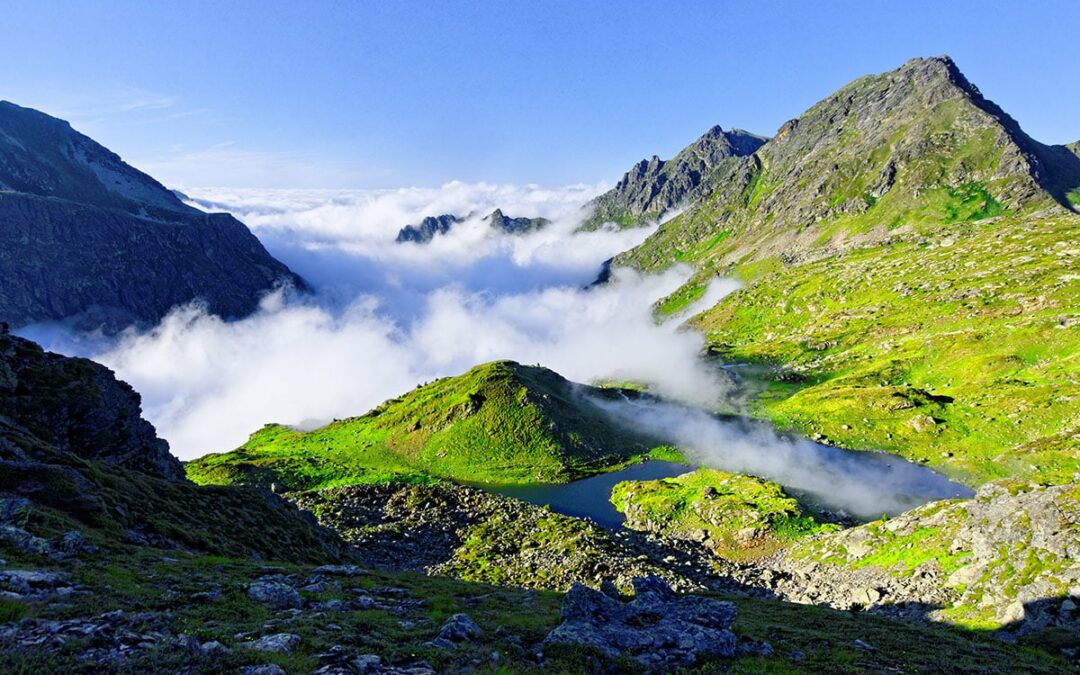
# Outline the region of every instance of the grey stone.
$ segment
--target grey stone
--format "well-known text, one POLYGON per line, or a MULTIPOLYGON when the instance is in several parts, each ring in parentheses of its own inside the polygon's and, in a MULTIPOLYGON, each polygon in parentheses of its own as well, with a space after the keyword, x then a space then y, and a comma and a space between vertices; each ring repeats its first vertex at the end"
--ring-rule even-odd
POLYGON ((474 620, 466 614, 462 613, 457 613, 452 616, 442 627, 439 632, 437 638, 451 642, 466 642, 474 640, 480 636, 481 630, 474 620))
POLYGON ((265 604, 276 609, 289 609, 302 607, 303 603, 302 598, 296 590, 287 584, 278 581, 260 580, 248 585, 247 592, 249 599, 265 604))
POLYGON ((310 572, 313 574, 319 574, 331 576, 337 576, 354 577, 367 575, 368 571, 358 566, 352 565, 324 565, 315 568, 310 572))
POLYGON ((593 647, 611 659, 627 654, 650 668, 660 668, 691 665, 702 656, 730 657, 736 653, 736 639, 730 628, 735 616, 734 604, 695 596, 679 596, 658 576, 633 579, 636 595, 631 602, 625 603, 582 585, 574 585, 564 598, 561 614, 562 623, 547 636, 544 644, 569 644, 593 647))
POLYGON ((286 675, 286 671, 280 666, 276 664, 262 664, 264 665, 252 666, 247 666, 240 671, 244 675, 286 675))
POLYGON ((380 656, 373 654, 362 654, 353 659, 352 665, 360 674, 369 673, 375 673, 380 671, 382 667, 382 662, 380 656))
POLYGON ((262 637, 255 641, 244 646, 248 649, 265 652, 291 654, 299 644, 301 640, 299 635, 288 633, 278 633, 262 637))

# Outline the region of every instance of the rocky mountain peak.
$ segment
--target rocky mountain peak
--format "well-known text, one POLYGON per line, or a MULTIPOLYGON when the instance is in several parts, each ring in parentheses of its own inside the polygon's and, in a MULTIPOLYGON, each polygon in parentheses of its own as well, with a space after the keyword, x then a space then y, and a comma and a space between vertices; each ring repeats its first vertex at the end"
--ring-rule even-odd
POLYGON ((624 226, 642 225, 658 219, 670 210, 694 198, 704 191, 704 185, 713 171, 727 159, 751 155, 765 142, 763 138, 742 130, 726 131, 717 124, 669 160, 663 160, 656 155, 638 162, 626 173, 614 188, 591 201, 586 208, 593 208, 593 214, 581 229, 593 229, 609 222, 624 226))
POLYGON ((1064 146, 1046 146, 1030 138, 1008 114, 981 94, 949 57, 912 59, 893 71, 858 78, 781 126, 776 135, 750 156, 721 165, 689 208, 641 247, 620 259, 651 267, 724 232, 724 246, 703 248, 700 255, 721 262, 798 255, 856 232, 881 237, 887 224, 947 222, 978 219, 1014 212, 1069 206, 1068 195, 1080 185, 1080 161, 1064 146), (837 227, 823 239, 822 227, 833 222, 850 223, 850 227, 837 227))
POLYGON ((399 243, 405 242, 424 243, 431 241, 435 236, 447 233, 453 225, 464 220, 453 214, 444 214, 435 217, 429 216, 424 218, 419 225, 407 225, 400 230, 395 241, 399 243))
POLYGON ((69 122, 5 101, 0 101, 0 189, 119 209, 142 216, 160 216, 157 211, 191 215, 199 212, 182 203, 173 193, 151 177, 126 164, 118 155, 73 129, 69 122))

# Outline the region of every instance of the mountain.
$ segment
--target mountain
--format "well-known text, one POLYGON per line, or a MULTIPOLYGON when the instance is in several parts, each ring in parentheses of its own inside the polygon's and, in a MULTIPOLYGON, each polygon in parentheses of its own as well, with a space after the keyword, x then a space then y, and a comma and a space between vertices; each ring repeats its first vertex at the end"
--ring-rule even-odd
POLYGON ((1080 157, 1080 140, 1066 145, 1065 147, 1069 149, 1070 151, 1080 157))
POLYGON ((269 425, 253 434, 247 443, 231 453, 209 455, 186 464, 189 477, 200 483, 232 483, 277 484, 286 490, 311 489, 338 484, 380 482, 388 479, 425 482, 437 477, 488 483, 562 483, 639 459, 660 443, 624 431, 591 401, 591 397, 619 396, 621 391, 575 384, 548 369, 503 361, 478 366, 460 376, 440 379, 389 401, 362 416, 339 421, 310 432, 299 432, 280 425, 269 425))
POLYGON ((641 246, 619 257, 616 262, 648 269, 663 267, 678 259, 706 262, 713 269, 847 243, 888 238, 901 228, 909 229, 1045 208, 1059 204, 1068 206, 1068 193, 1080 185, 1080 161, 1062 146, 1046 146, 1028 137, 1004 111, 983 97, 948 57, 911 60, 895 71, 856 80, 787 123, 754 153, 736 162, 725 163, 706 191, 687 211, 662 227, 641 246))
POLYGON ((592 200, 587 206, 593 213, 580 229, 592 230, 606 223, 614 223, 622 227, 641 225, 660 220, 665 214, 682 205, 692 202, 708 190, 711 177, 731 158, 744 157, 755 152, 767 139, 739 130, 725 131, 719 126, 714 126, 693 143, 682 150, 671 160, 662 160, 655 156, 648 160, 642 160, 629 170, 614 188, 592 200))
POLYGON ((141 418, 141 398, 129 385, 116 379, 110 370, 92 361, 70 358, 47 352, 31 341, 9 335, 6 325, 0 324, 0 434, 31 438, 35 441, 19 454, 32 450, 40 444, 58 453, 70 453, 80 458, 135 470, 167 480, 184 481, 184 471, 179 461, 169 453, 168 443, 158 438, 152 425, 141 418))
POLYGON ((44 321, 69 320, 81 327, 119 329, 131 323, 156 322, 175 305, 201 299, 211 311, 232 318, 255 311, 261 294, 282 284, 303 285, 301 280, 271 256, 245 226, 228 214, 207 214, 184 204, 174 193, 63 121, 7 102, 0 102, 0 273, 6 281, 0 294, 0 320, 16 325, 44 321))
POLYGON ((426 243, 437 235, 447 233, 453 224, 459 223, 463 220, 455 215, 445 214, 435 217, 425 217, 419 225, 407 225, 400 230, 396 239, 397 243, 407 242, 426 243))
POLYGON ((510 234, 520 234, 538 230, 550 224, 550 220, 543 218, 511 217, 505 216, 500 209, 497 209, 483 219, 488 223, 491 228, 510 234))
POLYGON ((774 138, 711 182, 711 190, 638 247, 617 257, 615 263, 656 270, 683 260, 699 270, 685 286, 657 305, 659 315, 674 315, 703 294, 715 276, 735 276, 745 286, 689 321, 706 334, 711 352, 729 361, 763 365, 765 395, 752 399, 748 413, 848 448, 888 450, 931 465, 972 486, 997 478, 1024 476, 1051 483, 1069 482, 1080 469, 1075 412, 1070 402, 1080 395, 1073 362, 1080 348, 1075 246, 1080 220, 1070 203, 1080 194, 1080 160, 1063 146, 1046 146, 1032 139, 944 58, 914 59, 893 72, 858 79, 782 126, 774 138))
MULTIPOLYGON (((461 217, 450 214, 445 214, 435 217, 425 217, 419 225, 407 225, 400 230, 396 239, 397 243, 409 242, 418 243, 428 243, 436 236, 446 234, 452 226, 469 219, 472 215, 461 217)), ((509 217, 504 215, 501 209, 497 209, 483 219, 491 229, 509 234, 522 234, 540 229, 551 223, 546 218, 509 217)))

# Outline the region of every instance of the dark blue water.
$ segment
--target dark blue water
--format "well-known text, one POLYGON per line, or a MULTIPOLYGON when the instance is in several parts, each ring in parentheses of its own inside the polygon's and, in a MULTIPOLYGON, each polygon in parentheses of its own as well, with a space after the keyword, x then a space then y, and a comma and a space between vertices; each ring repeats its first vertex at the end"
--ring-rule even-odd
POLYGON ((676 476, 692 471, 694 467, 679 463, 662 461, 646 461, 615 472, 608 473, 565 484, 516 485, 510 486, 481 486, 490 491, 534 504, 550 506, 553 511, 566 515, 591 519, 601 526, 614 529, 620 527, 624 521, 624 517, 610 502, 611 489, 619 482, 630 480, 653 480, 676 476))

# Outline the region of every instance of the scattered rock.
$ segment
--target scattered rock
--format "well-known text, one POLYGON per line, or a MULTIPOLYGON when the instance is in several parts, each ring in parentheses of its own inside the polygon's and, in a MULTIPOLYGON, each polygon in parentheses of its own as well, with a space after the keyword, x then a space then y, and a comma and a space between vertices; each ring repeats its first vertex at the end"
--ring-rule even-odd
POLYGON ((365 654, 355 657, 352 662, 353 667, 357 672, 362 674, 371 673, 376 673, 380 671, 382 667, 382 662, 380 656, 373 654, 365 654))
POLYGON ((218 641, 214 640, 202 644, 200 650, 204 655, 221 654, 228 654, 233 651, 218 641))
POLYGON ((322 565, 311 570, 311 574, 319 574, 331 576, 338 576, 353 577, 367 575, 368 571, 366 569, 353 565, 322 565))
POLYGON ((281 667, 276 664, 262 664, 264 665, 252 666, 248 666, 241 670, 242 675, 286 675, 286 671, 281 667))

